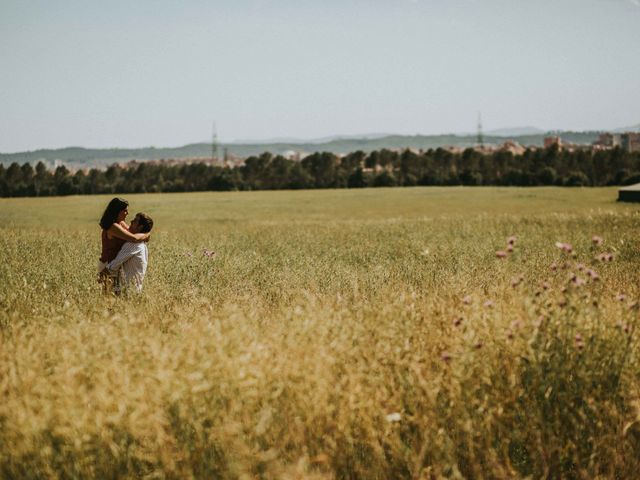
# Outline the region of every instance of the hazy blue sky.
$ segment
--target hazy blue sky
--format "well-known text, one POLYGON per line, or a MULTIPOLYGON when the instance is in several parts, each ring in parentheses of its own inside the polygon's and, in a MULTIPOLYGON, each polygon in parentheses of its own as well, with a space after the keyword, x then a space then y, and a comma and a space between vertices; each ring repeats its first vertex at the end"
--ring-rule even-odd
POLYGON ((485 129, 529 125, 550 129, 606 129, 640 123, 640 0, 334 0, 106 1, 0 0, 0 152, 52 147, 175 146, 209 139, 213 120, 217 121, 220 140, 303 137, 379 132, 411 134, 474 131, 478 111, 482 112, 485 129))

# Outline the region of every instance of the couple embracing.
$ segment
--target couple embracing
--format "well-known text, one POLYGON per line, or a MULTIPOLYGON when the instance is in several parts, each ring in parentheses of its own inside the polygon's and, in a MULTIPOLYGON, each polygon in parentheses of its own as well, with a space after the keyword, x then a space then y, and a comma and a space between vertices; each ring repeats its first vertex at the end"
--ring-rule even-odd
POLYGON ((125 222, 128 215, 128 202, 120 198, 113 198, 107 206, 99 223, 102 230, 101 236, 102 250, 98 265, 99 282, 103 284, 104 293, 113 293, 117 295, 129 291, 141 292, 148 261, 148 249, 147 244, 154 221, 146 214, 141 212, 136 214, 130 225, 125 222))

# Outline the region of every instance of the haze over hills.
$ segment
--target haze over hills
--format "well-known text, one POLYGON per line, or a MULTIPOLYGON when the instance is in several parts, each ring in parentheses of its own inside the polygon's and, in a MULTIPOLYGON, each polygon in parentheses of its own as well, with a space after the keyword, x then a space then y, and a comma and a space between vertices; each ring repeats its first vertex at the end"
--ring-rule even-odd
MULTIPOLYGON (((289 138, 248 141, 220 142, 219 155, 224 148, 232 155, 241 158, 268 152, 276 155, 294 151, 306 154, 321 151, 336 153, 346 153, 359 150, 367 152, 384 148, 395 149, 408 148, 425 149, 452 146, 463 148, 475 146, 477 134, 401 135, 376 133, 357 135, 339 135, 309 140, 289 138)), ((70 147, 59 149, 42 149, 34 151, 0 154, 0 163, 6 166, 14 162, 21 164, 28 162, 34 164, 42 160, 49 165, 64 164, 71 168, 104 167, 117 162, 140 161, 167 159, 211 158, 211 143, 203 142, 176 147, 158 148, 154 147, 132 148, 94 149, 79 147, 70 147)), ((526 146, 542 146, 545 136, 550 133, 535 127, 514 127, 487 131, 484 136, 485 144, 501 144, 508 138, 526 146)), ((563 131, 553 131, 553 135, 560 135, 564 141, 577 144, 588 145, 597 139, 600 132, 594 131, 581 132, 563 131)), ((613 132, 640 131, 640 124, 634 126, 615 129, 613 132)))
POLYGON ((636 124, 636 125, 628 127, 618 128, 612 131, 614 133, 634 132, 640 132, 640 123, 636 124))
POLYGON ((547 131, 536 127, 528 126, 523 127, 514 127, 498 129, 490 130, 486 132, 487 135, 501 137, 509 137, 531 135, 536 135, 543 134, 547 131))
POLYGON ((376 139, 394 135, 390 133, 364 133, 366 134, 338 135, 329 136, 313 139, 304 139, 289 137, 279 137, 268 139, 239 139, 228 142, 225 143, 229 144, 266 144, 287 143, 300 144, 298 143, 319 144, 326 143, 337 140, 354 139, 376 139))

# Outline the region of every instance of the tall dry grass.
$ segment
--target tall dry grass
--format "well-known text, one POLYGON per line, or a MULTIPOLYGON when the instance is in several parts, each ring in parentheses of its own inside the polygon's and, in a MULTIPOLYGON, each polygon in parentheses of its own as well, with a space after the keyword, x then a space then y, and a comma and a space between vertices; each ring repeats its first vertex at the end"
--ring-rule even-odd
POLYGON ((350 216, 334 220, 247 213, 243 222, 198 220, 179 226, 180 216, 157 202, 161 220, 150 246, 150 266, 143 296, 120 299, 102 298, 92 270, 97 250, 95 229, 78 223, 12 224, 0 228, 0 478, 636 478, 640 468, 640 361, 638 357, 638 211, 621 208, 521 215, 455 212, 440 216, 350 216), (215 256, 203 256, 203 249, 214 249, 215 256), (509 236, 518 236, 508 253, 509 236))

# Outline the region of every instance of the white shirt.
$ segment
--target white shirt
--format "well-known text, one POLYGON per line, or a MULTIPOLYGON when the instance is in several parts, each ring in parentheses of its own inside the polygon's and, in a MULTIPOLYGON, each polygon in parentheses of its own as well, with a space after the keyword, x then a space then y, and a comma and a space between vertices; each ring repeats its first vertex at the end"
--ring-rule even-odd
POLYGON ((126 242, 122 247, 115 259, 108 263, 107 267, 111 272, 116 273, 119 269, 124 279, 125 289, 132 283, 135 287, 137 292, 142 292, 142 286, 148 263, 148 248, 145 242, 140 242, 136 243, 130 242, 126 242))

